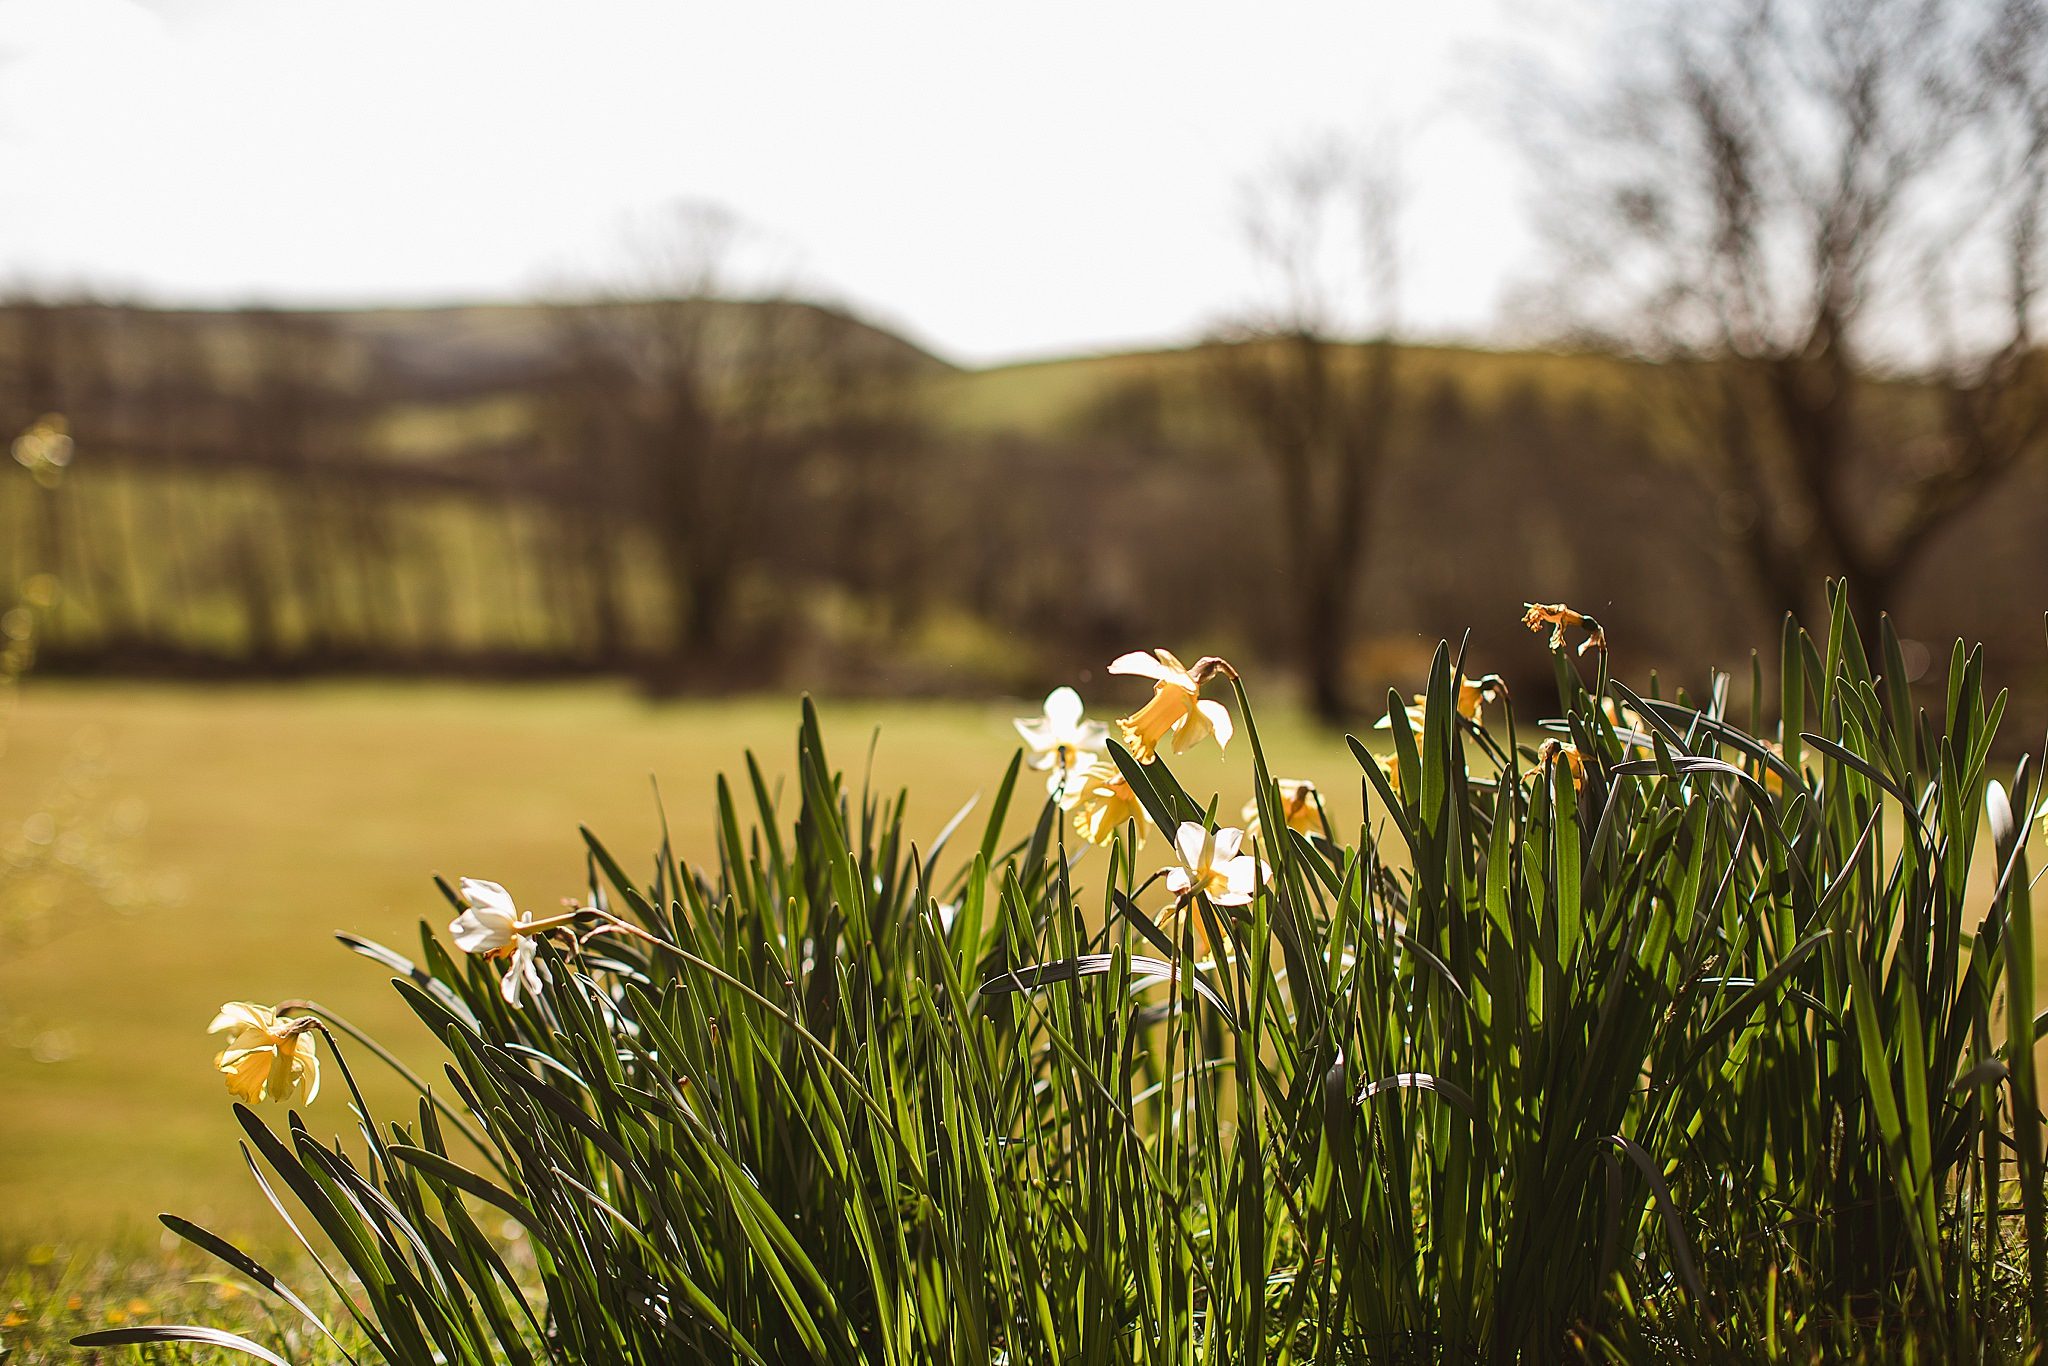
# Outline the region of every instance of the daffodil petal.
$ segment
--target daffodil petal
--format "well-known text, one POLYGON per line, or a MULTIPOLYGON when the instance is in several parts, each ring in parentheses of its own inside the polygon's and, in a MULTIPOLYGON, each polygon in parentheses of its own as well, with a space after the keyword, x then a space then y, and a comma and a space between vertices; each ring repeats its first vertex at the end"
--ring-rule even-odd
POLYGON ((1196 706, 1201 715, 1205 717, 1214 731, 1219 749, 1226 749, 1234 734, 1234 723, 1227 709, 1219 702, 1205 699, 1197 702, 1196 706))
POLYGON ((1078 693, 1072 687, 1062 686, 1049 693, 1043 703, 1044 720, 1061 733, 1070 732, 1080 721, 1084 712, 1084 705, 1078 693))
POLYGON ((274 1014, 266 1008, 247 1002, 230 1002, 223 1005, 207 1030, 209 1034, 231 1029, 253 1029, 267 1032, 275 1023, 274 1014))
POLYGON ((1153 652, 1135 651, 1120 656, 1109 665, 1107 671, 1115 674, 1140 676, 1185 687, 1190 683, 1185 669, 1180 668, 1177 661, 1171 667, 1163 663, 1153 652))
POLYGON ((516 923, 512 918, 493 909, 473 907, 464 911, 450 923, 450 932, 461 951, 471 954, 489 953, 501 949, 514 938, 516 923))

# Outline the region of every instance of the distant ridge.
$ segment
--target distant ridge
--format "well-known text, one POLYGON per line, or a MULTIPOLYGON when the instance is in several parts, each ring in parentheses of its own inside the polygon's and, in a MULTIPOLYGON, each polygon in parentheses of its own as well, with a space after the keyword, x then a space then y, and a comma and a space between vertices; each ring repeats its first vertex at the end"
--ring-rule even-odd
MULTIPOLYGON (((647 307, 660 299, 456 304, 345 309, 197 309, 83 302, 0 303, 0 364, 19 364, 32 331, 18 326, 29 313, 52 315, 132 335, 141 328, 191 328, 192 334, 218 340, 257 317, 293 319, 330 326, 359 349, 362 387, 385 401, 447 399, 520 389, 546 376, 560 363, 562 331, 571 312, 647 307)), ((702 300, 700 307, 734 313, 774 309, 807 316, 844 334, 834 341, 866 350, 874 362, 929 376, 954 372, 956 367, 908 339, 836 306, 798 300, 702 300)))

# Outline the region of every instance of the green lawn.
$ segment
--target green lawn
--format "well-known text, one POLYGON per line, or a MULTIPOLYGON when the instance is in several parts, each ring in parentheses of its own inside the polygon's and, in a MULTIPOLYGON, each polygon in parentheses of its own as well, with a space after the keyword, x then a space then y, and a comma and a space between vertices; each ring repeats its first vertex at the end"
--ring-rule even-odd
MULTIPOLYGON (((102 802, 140 804, 148 819, 126 848, 139 872, 182 883, 182 896, 165 909, 123 915, 75 897, 56 907, 39 932, 0 939, 0 1249, 155 1240, 154 1214, 169 1209, 267 1247, 284 1237, 234 1150, 239 1135, 203 1029, 222 1000, 312 997, 425 1062, 434 1051, 377 966, 342 949, 329 935, 346 927, 405 949, 423 916, 443 926, 449 917, 431 875, 491 877, 536 905, 579 893, 584 872, 577 824, 588 823, 630 867, 646 867, 659 830, 649 778, 656 779, 684 856, 707 852, 714 778, 754 750, 772 775, 789 768, 798 711, 794 697, 650 705, 621 688, 321 685, 298 688, 89 685, 33 680, 24 691, 0 766, 0 847, 85 744, 103 750, 102 802)), ((1008 720, 1024 703, 824 702, 820 708, 836 764, 857 776, 877 727, 876 780, 892 791, 914 779, 909 825, 930 837, 969 796, 992 796, 1015 742, 1008 720)), ((1277 770, 1322 781, 1340 822, 1357 818, 1356 768, 1339 740, 1293 715, 1266 715, 1261 728, 1277 770)), ((1248 796, 1249 757, 1241 743, 1222 761, 1206 750, 1175 765, 1192 786, 1212 775, 1228 815, 1248 796)), ((338 1075, 311 1113, 316 1129, 341 1132, 351 1125, 338 1075)), ((1099 715, 1142 700, 1142 684, 1122 679, 1085 690, 1099 715)), ((372 1101, 399 1117, 397 1088, 372 1084, 372 1101)), ((371 1082, 379 1064, 362 1058, 357 1068, 371 1082)), ((1155 838, 1146 857, 1170 856, 1155 838)))

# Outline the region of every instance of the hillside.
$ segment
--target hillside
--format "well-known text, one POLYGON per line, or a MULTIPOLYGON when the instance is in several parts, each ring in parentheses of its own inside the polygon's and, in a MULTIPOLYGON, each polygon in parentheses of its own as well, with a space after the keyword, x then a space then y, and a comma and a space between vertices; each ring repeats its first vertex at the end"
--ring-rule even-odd
MULTIPOLYGON (((148 371, 157 387, 172 381, 179 371, 202 365, 225 388, 247 367, 246 353, 279 347, 281 336, 327 338, 342 352, 340 387, 375 418, 394 455, 449 453, 473 437, 488 445, 502 445, 531 421, 523 412, 533 391, 562 366, 565 341, 578 319, 645 306, 635 301, 593 303, 503 303, 308 311, 159 309, 95 303, 0 303, 0 393, 12 389, 20 407, 36 406, 22 390, 79 388, 59 371, 88 371, 92 387, 119 383, 123 373, 148 371)), ((826 331, 843 354, 918 377, 932 418, 955 431, 1050 436, 1098 429, 1148 388, 1172 395, 1200 389, 1217 349, 1211 345, 1077 356, 976 368, 959 367, 895 333, 840 310, 799 302, 708 301, 700 306, 738 319, 771 311, 800 315, 826 331)), ((1403 361, 1415 383, 1455 382, 1475 401, 1485 402, 1516 386, 1534 386, 1554 397, 1617 392, 1628 364, 1606 357, 1444 346, 1406 347, 1403 361)))

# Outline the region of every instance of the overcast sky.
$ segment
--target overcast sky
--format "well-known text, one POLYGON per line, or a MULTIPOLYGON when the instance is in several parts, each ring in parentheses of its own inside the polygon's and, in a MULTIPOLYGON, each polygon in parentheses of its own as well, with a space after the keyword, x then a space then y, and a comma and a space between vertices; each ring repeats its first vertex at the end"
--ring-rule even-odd
POLYGON ((1409 182, 1402 319, 1418 335, 1477 337, 1493 323, 1505 288, 1534 269, 1523 180, 1489 87, 1513 32, 1504 0, 1338 3, 944 2, 518 3, 514 0, 0 0, 0 276, 82 284, 173 303, 378 303, 510 298, 602 273, 618 260, 626 224, 685 198, 721 203, 775 242, 779 271, 968 362, 1184 340, 1258 290, 1239 229, 1243 181, 1291 146, 1327 133, 1398 128, 1409 182))

